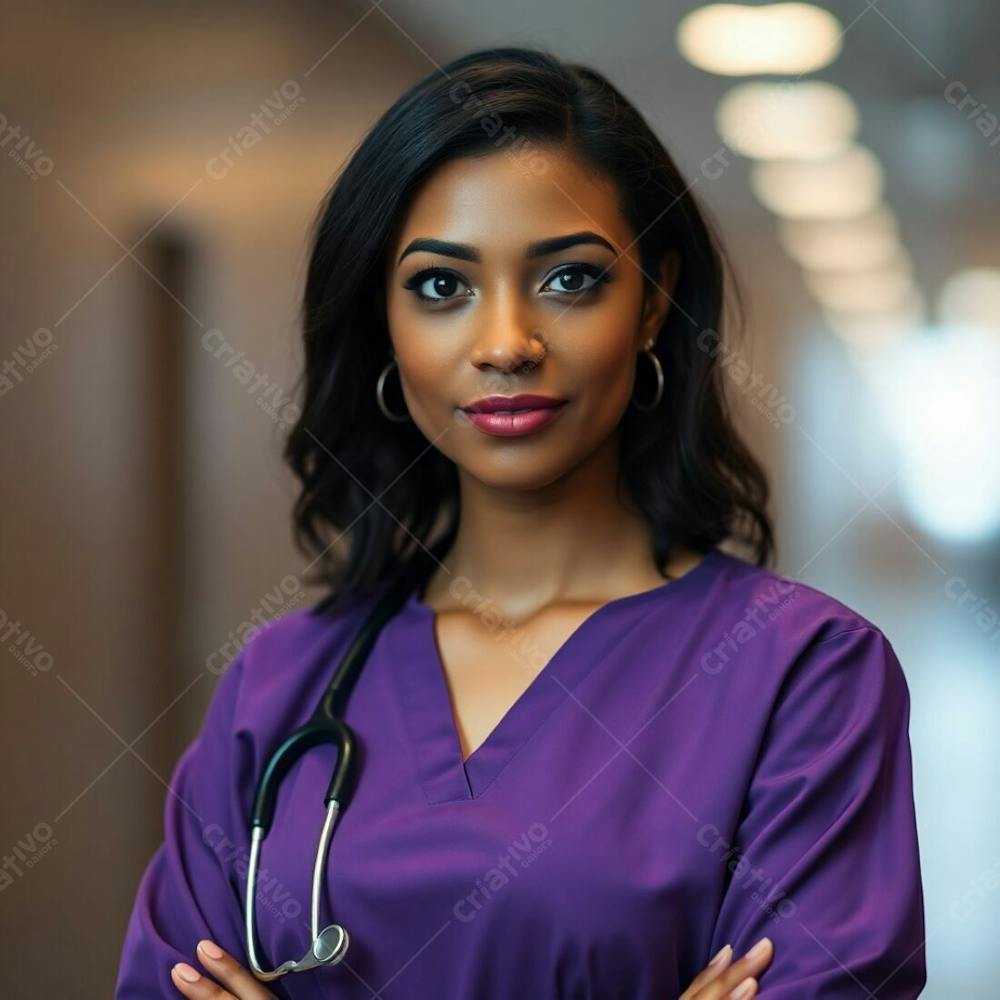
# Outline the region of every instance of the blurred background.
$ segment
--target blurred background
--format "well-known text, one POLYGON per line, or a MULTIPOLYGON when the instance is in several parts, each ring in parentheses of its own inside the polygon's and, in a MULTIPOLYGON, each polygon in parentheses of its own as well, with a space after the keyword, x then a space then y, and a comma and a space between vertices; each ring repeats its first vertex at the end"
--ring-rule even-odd
POLYGON ((902 661, 912 698, 910 725, 927 922, 928 999, 1000 997, 1000 416, 1000 78, 995 71, 1000 8, 983 0, 846 0, 818 5, 574 0, 346 0, 289 4, 4 2, 0 74, 0 194, 4 224, 0 358, 0 439, 4 454, 0 517, 0 737, 6 769, 0 824, 0 995, 110 997, 137 881, 161 837, 165 786, 180 750, 194 737, 219 674, 256 624, 312 602, 290 534, 291 483, 279 459, 299 363, 296 320, 310 218, 354 143, 401 91, 456 55, 497 44, 536 44, 604 71, 645 113, 718 223, 749 301, 745 336, 727 343, 722 357, 742 427, 774 479, 780 570, 836 596, 882 627, 902 661))

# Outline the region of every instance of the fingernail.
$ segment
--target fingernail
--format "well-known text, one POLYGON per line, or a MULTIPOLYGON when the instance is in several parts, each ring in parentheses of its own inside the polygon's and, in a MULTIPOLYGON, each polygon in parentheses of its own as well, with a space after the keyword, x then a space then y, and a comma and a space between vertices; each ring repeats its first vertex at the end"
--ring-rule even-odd
POLYGON ((766 937, 761 939, 747 952, 747 957, 752 958, 760 957, 765 952, 769 939, 766 937))
POLYGON ((206 939, 199 942, 198 948, 209 958, 215 960, 221 960, 224 956, 223 951, 212 941, 206 939))
POLYGON ((714 966, 720 963, 726 956, 727 952, 731 951, 731 945, 726 943, 712 959, 709 964, 709 966, 714 966))
POLYGON ((753 978, 749 977, 739 984, 730 995, 730 1000, 744 1000, 749 997, 753 986, 753 978))
POLYGON ((190 983, 197 983, 201 977, 199 973, 192 967, 184 963, 178 963, 173 967, 178 976, 183 980, 190 983))

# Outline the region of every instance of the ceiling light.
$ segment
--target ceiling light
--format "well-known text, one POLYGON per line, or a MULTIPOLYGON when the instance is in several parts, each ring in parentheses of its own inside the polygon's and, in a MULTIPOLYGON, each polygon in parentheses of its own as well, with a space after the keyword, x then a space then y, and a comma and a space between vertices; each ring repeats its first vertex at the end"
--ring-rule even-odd
POLYGON ((828 157, 840 151, 852 141, 858 126, 859 116, 853 101, 845 91, 833 84, 811 81, 800 83, 770 83, 756 82, 739 84, 724 96, 715 112, 717 129, 730 148, 743 155, 758 159, 814 159, 828 157))
POLYGON ((807 286, 820 303, 828 308, 852 311, 870 311, 887 310, 902 305, 913 291, 911 275, 905 269, 889 269, 884 271, 861 272, 804 272, 804 278, 807 286))
POLYGON ((888 265, 905 253, 899 242, 897 222, 887 206, 882 205, 870 213, 845 219, 816 220, 806 219, 781 220, 777 234, 785 252, 803 268, 814 270, 834 269, 855 270, 875 268, 888 265))
POLYGON ((879 311, 849 311, 826 308, 823 312, 825 322, 836 335, 854 348, 863 349, 878 349, 911 335, 923 325, 925 318, 925 310, 922 298, 918 293, 913 293, 894 309, 879 311))
POLYGON ((768 208, 780 216, 788 218, 842 218, 858 215, 875 209, 881 196, 883 177, 877 158, 865 147, 853 145, 839 154, 820 160, 785 160, 756 163, 751 172, 750 182, 756 196, 768 208))
POLYGON ((677 44, 682 55, 696 67, 722 75, 745 75, 761 73, 808 73, 828 65, 840 52, 843 33, 838 19, 828 11, 813 4, 788 2, 754 6, 739 4, 707 4, 693 11, 681 20, 677 30, 677 44))
POLYGON ((957 272, 946 281, 940 292, 938 300, 938 312, 940 323, 947 325, 974 325, 1000 329, 1000 270, 989 268, 975 268, 957 272))

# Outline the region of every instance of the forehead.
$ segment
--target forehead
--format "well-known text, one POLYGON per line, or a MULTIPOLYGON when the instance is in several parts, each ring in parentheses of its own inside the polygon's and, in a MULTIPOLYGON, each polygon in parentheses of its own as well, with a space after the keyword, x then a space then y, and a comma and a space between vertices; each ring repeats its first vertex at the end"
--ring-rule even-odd
POLYGON ((529 163, 541 173, 532 173, 527 158, 503 151, 451 160, 439 167, 416 194, 397 232, 394 250, 398 251, 413 238, 430 236, 479 245, 485 258, 490 255, 521 254, 526 244, 551 236, 588 229, 601 233, 622 252, 634 237, 620 209, 617 191, 612 181, 566 153, 547 149, 535 151, 529 163))

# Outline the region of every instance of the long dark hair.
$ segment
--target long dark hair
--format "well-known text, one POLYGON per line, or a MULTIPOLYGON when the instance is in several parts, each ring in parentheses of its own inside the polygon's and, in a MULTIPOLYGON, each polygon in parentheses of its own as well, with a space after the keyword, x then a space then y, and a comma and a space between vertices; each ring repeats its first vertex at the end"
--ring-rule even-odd
POLYGON ((385 255, 392 233, 422 181, 447 160, 506 149, 532 169, 532 150, 539 144, 557 144, 615 182, 623 212, 637 237, 646 290, 666 251, 678 249, 681 261, 672 303, 654 348, 665 373, 663 399, 651 412, 628 408, 620 429, 620 476, 654 532, 657 565, 663 565, 675 543, 704 551, 729 538, 744 544, 759 566, 773 559, 774 537, 766 508, 769 492, 766 475, 737 432, 727 409, 719 363, 725 289, 731 285, 719 241, 674 161, 634 106, 600 74, 540 50, 506 47, 471 53, 434 72, 400 97, 364 137, 323 200, 315 220, 302 309, 304 360, 301 414, 286 438, 285 457, 302 486, 294 508, 295 543, 311 558, 312 581, 332 588, 326 607, 379 590, 408 572, 428 545, 444 553, 457 527, 459 496, 455 464, 429 444, 414 423, 391 423, 378 408, 374 387, 391 349, 385 310, 385 255))

